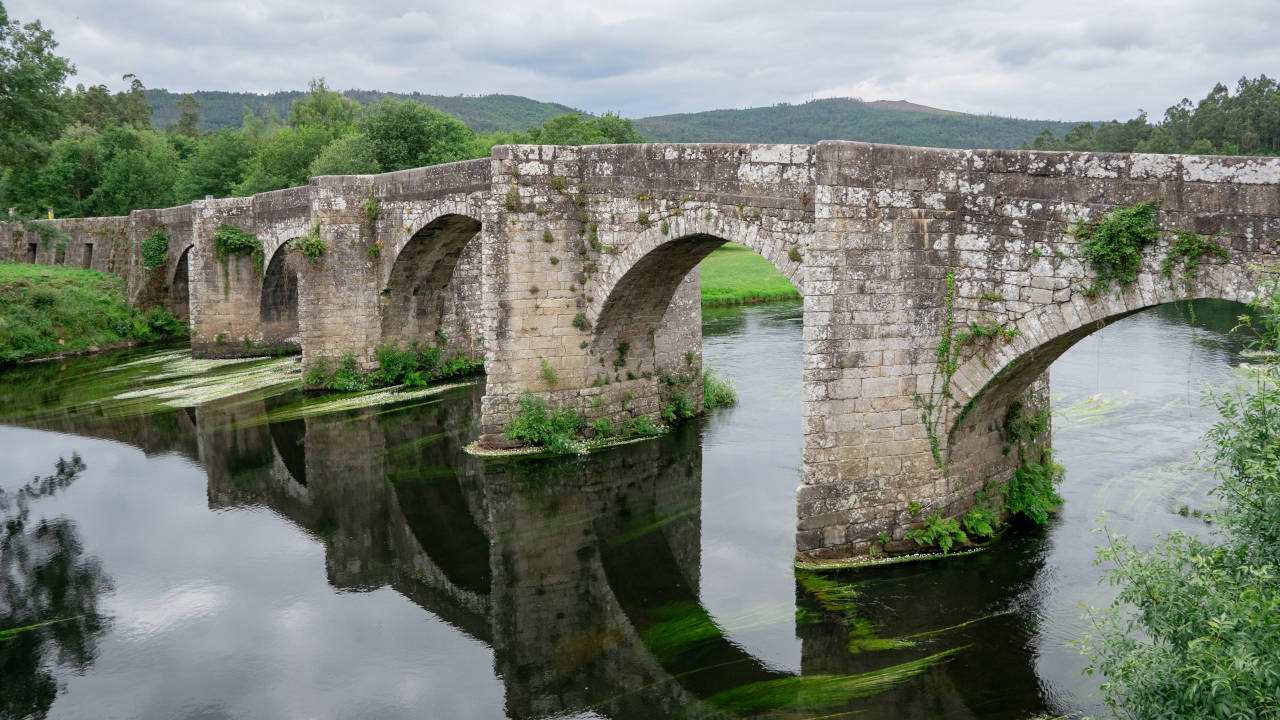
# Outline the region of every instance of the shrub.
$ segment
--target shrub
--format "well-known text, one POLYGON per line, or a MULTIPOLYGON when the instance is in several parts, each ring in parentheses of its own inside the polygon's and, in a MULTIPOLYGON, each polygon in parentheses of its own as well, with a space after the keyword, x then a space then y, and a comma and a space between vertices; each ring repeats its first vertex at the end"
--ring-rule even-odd
POLYGON ((168 253, 170 238, 169 234, 162 228, 158 228, 142 241, 140 248, 142 256, 143 267, 149 270, 153 270, 165 267, 168 261, 168 253))
POLYGON ((557 384, 558 378, 553 367, 551 367, 546 359, 542 359, 541 362, 540 376, 548 385, 553 387, 557 384))
POLYGON ((328 385, 331 378, 332 372, 328 358, 321 357, 309 365, 304 374, 303 380, 305 385, 311 387, 320 387, 328 385))
POLYGON ((599 438, 604 438, 612 436, 616 433, 616 428, 614 423, 610 418, 601 417, 592 423, 591 427, 599 438))
POLYGON ((519 191, 517 187, 513 186, 507 192, 504 199, 504 207, 509 212, 516 213, 522 211, 522 203, 519 191))
POLYGON ((581 331, 585 331, 590 327, 584 313, 578 312, 574 317, 572 321, 572 326, 581 331))
POLYGON ((355 392, 367 390, 369 386, 369 379, 359 368, 354 352, 348 351, 340 358, 339 365, 329 386, 330 389, 341 392, 355 392))
POLYGON ((738 399, 736 391, 726 379, 721 378, 713 368, 705 368, 703 374, 704 404, 705 408, 727 407, 735 405, 738 399))
POLYGON ((961 523, 966 533, 971 537, 981 538, 993 536, 1000 521, 991 511, 981 508, 974 508, 962 518, 961 523))
POLYGON ((585 445, 575 436, 585 423, 581 415, 571 409, 549 411, 546 401, 525 391, 520 397, 517 411, 505 430, 507 439, 520 441, 533 445, 540 445, 557 454, 582 454, 586 452, 585 445))
POLYGON ((651 437, 663 434, 668 428, 656 423, 653 419, 646 415, 642 415, 622 424, 619 434, 624 437, 651 437))

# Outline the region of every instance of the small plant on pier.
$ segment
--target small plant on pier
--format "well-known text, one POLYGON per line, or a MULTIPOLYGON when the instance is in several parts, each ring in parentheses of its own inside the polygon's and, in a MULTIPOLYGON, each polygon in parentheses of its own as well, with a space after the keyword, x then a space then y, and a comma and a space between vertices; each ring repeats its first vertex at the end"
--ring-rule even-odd
POLYGON ((155 270, 167 266, 170 235, 162 228, 158 228, 142 241, 140 248, 143 267, 148 270, 155 270))
POLYGON ((377 199, 370 197, 363 203, 363 211, 365 216, 369 223, 371 229, 375 227, 378 219, 381 213, 381 205, 377 199))
POLYGON ((513 213, 521 212, 523 206, 518 188, 514 186, 507 191, 504 200, 504 206, 507 211, 513 213))
POLYGON ((540 376, 544 382, 546 382, 548 386, 553 387, 557 384, 558 378, 554 368, 552 368, 546 359, 542 359, 541 362, 540 376))
POLYGON ((1008 409, 1002 428, 1006 443, 1003 450, 1006 455, 1013 449, 1017 452, 1018 465, 1011 479, 1004 488, 1004 509, 1014 515, 1023 515, 1039 525, 1047 522, 1049 513, 1064 501, 1055 490, 1065 474, 1064 468, 1052 461, 1052 451, 1039 440, 1048 430, 1049 412, 1047 408, 1033 415, 1026 415, 1024 400, 1016 400, 1008 409))
POLYGON ((906 534, 905 539, 914 541, 921 547, 938 547, 944 554, 949 552, 956 544, 963 544, 968 542, 968 537, 954 518, 944 518, 940 515, 935 514, 927 517, 923 526, 912 530, 906 534))
POLYGON ((318 262, 328 249, 327 243, 320 236, 320 224, 316 223, 307 234, 290 241, 290 247, 300 252, 313 263, 318 262))
POLYGON ((544 400, 526 392, 519 398, 517 411, 506 428, 506 436, 508 440, 522 441, 526 444, 544 446, 551 452, 559 454, 584 454, 587 446, 576 436, 586 424, 580 413, 566 409, 551 411, 544 400))

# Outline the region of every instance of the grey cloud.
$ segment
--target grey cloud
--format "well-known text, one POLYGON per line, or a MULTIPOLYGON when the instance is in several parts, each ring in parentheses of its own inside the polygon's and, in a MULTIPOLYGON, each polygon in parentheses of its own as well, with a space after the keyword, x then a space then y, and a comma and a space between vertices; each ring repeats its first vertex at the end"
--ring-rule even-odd
POLYGON ((136 72, 148 85, 173 89, 267 90, 304 87, 310 77, 324 75, 333 86, 451 94, 514 93, 598 111, 609 109, 639 115, 803 101, 813 96, 842 95, 909 100, 952 109, 1055 119, 1128 118, 1141 106, 1157 115, 1183 96, 1202 97, 1217 80, 1233 84, 1241 74, 1279 73, 1280 52, 1273 40, 1280 9, 1273 0, 1243 0, 1226 5, 1206 0, 1084 1, 1066 5, 999 0, 908 0, 890 4, 830 0, 785 4, 770 0, 651 0, 642 5, 550 0, 534 5, 485 0, 457 3, 372 0, 356 5, 333 0, 177 3, 148 0, 113 6, 87 0, 68 0, 53 7, 39 0, 11 0, 6 5, 13 17, 45 19, 79 67, 78 80, 119 87, 122 72, 136 72))

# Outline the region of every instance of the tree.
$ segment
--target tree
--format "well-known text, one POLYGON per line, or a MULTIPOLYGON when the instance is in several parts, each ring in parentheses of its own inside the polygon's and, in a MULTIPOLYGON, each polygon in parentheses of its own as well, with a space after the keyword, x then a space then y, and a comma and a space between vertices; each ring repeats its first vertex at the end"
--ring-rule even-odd
POLYGON ((372 142, 364 133, 352 133, 334 141, 326 146, 310 167, 310 174, 314 176, 324 175, 373 174, 381 171, 372 142))
POLYGON ((289 112, 288 123, 291 127, 310 126, 318 126, 330 130, 335 137, 345 134, 352 126, 359 108, 358 104, 327 88, 324 77, 310 80, 308 92, 303 98, 293 101, 289 112))
POLYGON ((303 185, 308 182, 310 166, 331 139, 329 131, 319 126, 304 125, 297 127, 280 128, 268 133, 262 144, 253 149, 253 155, 246 168, 244 179, 235 188, 235 195, 248 195, 278 189, 303 185))
POLYGON ((69 60, 54 54, 57 44, 51 33, 37 21, 23 25, 10 17, 0 3, 0 167, 9 167, 30 162, 36 157, 42 145, 57 136, 65 122, 65 104, 60 95, 63 82, 75 69, 69 60))
POLYGON ((244 134, 224 128, 200 138, 196 149, 184 164, 175 191, 175 202, 184 203, 210 195, 217 197, 227 197, 233 194, 237 185, 243 180, 246 167, 251 157, 251 140, 244 134))
POLYGON ((198 133, 198 124, 200 112, 200 105, 191 94, 187 93, 182 96, 178 102, 179 119, 176 129, 177 133, 190 137, 196 137, 198 133))
POLYGON ((358 130, 368 137, 380 169, 385 172, 469 159, 473 145, 474 133, 462 122, 433 108, 411 101, 401 101, 386 99, 368 110, 365 117, 358 125, 358 130))
POLYGON ((114 126, 103 133, 102 140, 105 159, 102 166, 101 181, 88 200, 85 214, 103 216, 128 214, 132 209, 169 207, 174 204, 174 188, 180 171, 177 153, 164 135, 151 129, 140 130, 129 126, 114 126))
POLYGON ((1220 483, 1214 491, 1223 503, 1215 518, 1221 523, 1214 542, 1175 533, 1159 541, 1151 551, 1140 551, 1123 538, 1115 538, 1099 552, 1099 560, 1113 564, 1106 577, 1120 590, 1116 599, 1105 612, 1091 611, 1094 629, 1080 644, 1091 660, 1087 671, 1104 674, 1103 697, 1117 715, 1124 718, 1271 718, 1280 716, 1280 634, 1275 627, 1280 614, 1280 441, 1280 318, 1280 282, 1273 278, 1264 282, 1250 314, 1241 318, 1241 327, 1257 331, 1254 346, 1264 360, 1246 385, 1212 396, 1222 418, 1207 435, 1206 458, 1220 483))

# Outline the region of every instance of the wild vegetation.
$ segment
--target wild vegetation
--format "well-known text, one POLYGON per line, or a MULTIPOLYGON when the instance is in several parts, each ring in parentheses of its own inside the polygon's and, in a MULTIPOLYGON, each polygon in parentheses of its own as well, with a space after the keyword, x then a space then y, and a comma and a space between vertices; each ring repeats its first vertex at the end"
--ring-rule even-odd
POLYGON ((374 388, 402 386, 411 389, 423 387, 435 381, 473 374, 483 369, 483 361, 474 359, 460 352, 447 359, 445 350, 437 346, 416 342, 406 349, 392 344, 380 346, 375 352, 379 368, 367 372, 360 370, 354 352, 343 353, 335 366, 326 357, 313 361, 304 371, 304 385, 311 388, 321 388, 341 392, 357 392, 374 388))
POLYGON ((1107 534, 1108 544, 1099 551, 1099 562, 1108 566, 1106 580, 1120 591, 1109 608, 1091 610, 1092 631, 1079 644, 1091 662, 1087 671, 1103 675, 1102 696, 1117 718, 1262 718, 1280 715, 1280 636, 1274 625, 1280 613, 1280 442, 1280 364, 1273 352, 1280 346, 1280 284, 1273 278, 1264 283, 1250 314, 1242 317, 1237 331, 1254 333, 1253 346, 1262 362, 1252 367, 1245 383, 1232 389, 1208 394, 1221 419, 1208 433, 1202 458, 1220 483, 1214 491, 1221 503, 1215 514, 1214 534, 1206 538, 1174 532, 1146 551, 1125 538, 1107 534))
POLYGON ((119 277, 90 270, 57 266, 0 263, 0 365, 49 355, 80 352, 92 348, 186 336, 186 326, 163 309, 139 310, 126 303, 123 282, 119 277))

